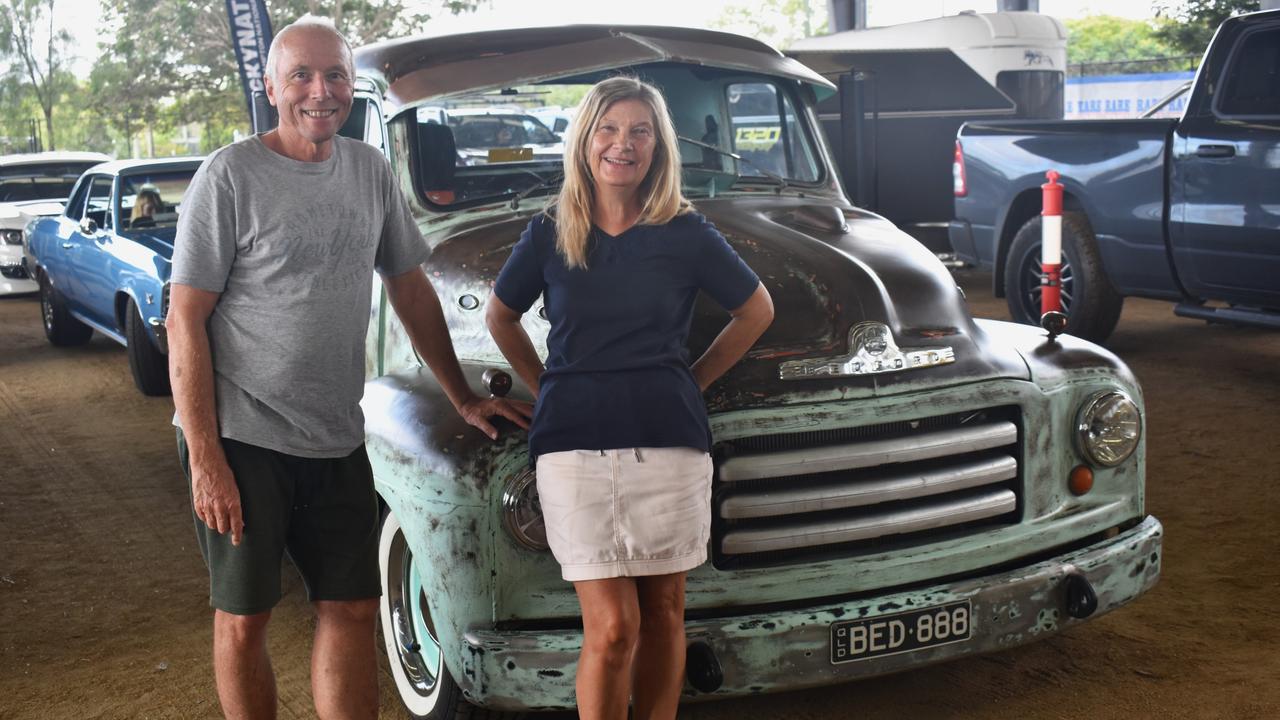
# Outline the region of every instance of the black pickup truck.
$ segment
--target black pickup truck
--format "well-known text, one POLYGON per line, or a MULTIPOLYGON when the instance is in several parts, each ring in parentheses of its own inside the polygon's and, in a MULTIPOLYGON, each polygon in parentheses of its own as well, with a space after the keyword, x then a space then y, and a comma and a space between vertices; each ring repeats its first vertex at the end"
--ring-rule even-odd
POLYGON ((1178 315, 1280 328, 1280 10, 1231 17, 1219 28, 1197 73, 1183 117, 1177 120, 1023 121, 966 124, 959 130, 955 158, 955 215, 948 232, 958 258, 992 271, 995 293, 1006 297, 1014 319, 1037 323, 1040 309, 1040 187, 1049 168, 1060 172, 1065 186, 1063 232, 1063 301, 1069 317, 1068 332, 1096 341, 1104 340, 1115 327, 1125 295, 1173 300, 1178 315))

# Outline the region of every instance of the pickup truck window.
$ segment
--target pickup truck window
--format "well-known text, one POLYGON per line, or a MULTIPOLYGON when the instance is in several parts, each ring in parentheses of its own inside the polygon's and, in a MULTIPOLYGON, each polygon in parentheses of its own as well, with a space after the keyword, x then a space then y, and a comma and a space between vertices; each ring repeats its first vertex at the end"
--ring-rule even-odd
POLYGON ((732 123, 731 136, 734 150, 750 162, 738 168, 743 177, 764 177, 757 168, 762 168, 782 177, 803 182, 815 182, 819 177, 811 144, 804 134, 790 99, 772 83, 735 83, 728 86, 728 106, 732 123))
POLYGON ((1280 29, 1268 29, 1254 32, 1246 37, 1235 54, 1225 75, 1221 94, 1218 100, 1219 114, 1231 116, 1280 116, 1280 29))
POLYGON ((369 103, 366 120, 365 141, 369 144, 382 150, 385 154, 386 150, 383 124, 380 112, 376 104, 369 103))
POLYGON ((365 140, 366 116, 369 105, 368 98, 358 96, 353 99, 352 107, 347 119, 339 130, 338 134, 352 139, 365 140))
POLYGON ((110 206, 112 178, 107 176, 95 176, 91 184, 86 212, 86 216, 96 222, 99 227, 105 229, 110 227, 110 215, 109 210, 110 206))

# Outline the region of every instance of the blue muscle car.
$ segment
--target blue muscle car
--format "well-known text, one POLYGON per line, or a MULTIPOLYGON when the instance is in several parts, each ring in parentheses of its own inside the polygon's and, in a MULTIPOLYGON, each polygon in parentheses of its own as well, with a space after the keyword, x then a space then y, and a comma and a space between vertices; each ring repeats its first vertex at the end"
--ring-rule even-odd
POLYGON ((181 158, 158 160, 125 160, 99 164, 85 171, 77 183, 61 215, 34 220, 27 230, 28 258, 39 287, 44 330, 51 343, 61 346, 84 344, 95 330, 128 347, 129 364, 137 387, 146 395, 168 395, 167 349, 163 323, 168 301, 168 286, 177 220, 184 194, 203 158, 181 158))

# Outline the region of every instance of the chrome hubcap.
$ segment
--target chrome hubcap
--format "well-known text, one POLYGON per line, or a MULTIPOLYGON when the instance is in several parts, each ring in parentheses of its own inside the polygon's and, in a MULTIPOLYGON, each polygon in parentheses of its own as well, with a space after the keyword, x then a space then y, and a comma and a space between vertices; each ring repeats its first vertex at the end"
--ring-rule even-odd
POLYGON ((41 305, 42 317, 46 330, 51 330, 53 325, 53 311, 51 302, 49 296, 50 290, 47 286, 47 281, 41 284, 40 301, 41 305))

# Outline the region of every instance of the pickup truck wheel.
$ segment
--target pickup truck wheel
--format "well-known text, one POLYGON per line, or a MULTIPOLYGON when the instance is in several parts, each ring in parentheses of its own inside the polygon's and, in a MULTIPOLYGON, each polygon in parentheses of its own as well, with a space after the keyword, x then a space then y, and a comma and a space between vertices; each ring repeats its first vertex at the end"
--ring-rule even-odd
POLYGON ((422 563, 416 562, 394 513, 387 509, 380 533, 379 556, 382 581, 382 596, 380 602, 380 623, 387 656, 399 697, 411 716, 419 720, 498 720, 519 717, 513 714, 488 711, 468 703, 443 662, 442 651, 437 639, 421 575, 432 571, 422 563))
POLYGON ((56 346, 71 346, 82 345, 88 342, 92 335, 93 329, 72 316, 66 307, 66 303, 61 293, 54 286, 42 271, 39 276, 39 294, 44 332, 50 343, 56 346))
MULTIPOLYGON (((1124 299, 1112 286, 1101 263, 1095 237, 1086 217, 1080 213, 1063 213, 1063 262, 1061 268, 1061 296, 1063 308, 1068 317, 1067 333, 1095 342, 1102 342, 1110 335, 1118 322, 1124 299)), ((1022 226, 1013 240, 1005 265, 1005 290, 1010 314, 1015 322, 1038 325, 1041 312, 1041 218, 1037 216, 1022 226)))
POLYGON ((125 332, 130 369, 136 386, 146 396, 165 396, 171 394, 167 356, 158 349, 146 332, 141 314, 134 301, 130 299, 126 312, 125 332))

